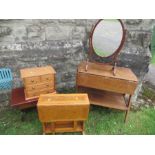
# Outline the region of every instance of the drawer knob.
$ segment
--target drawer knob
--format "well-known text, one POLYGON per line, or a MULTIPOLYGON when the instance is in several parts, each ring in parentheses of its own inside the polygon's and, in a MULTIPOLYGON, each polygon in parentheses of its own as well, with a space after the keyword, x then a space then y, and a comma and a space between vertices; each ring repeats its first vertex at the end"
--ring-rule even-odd
POLYGON ((31 80, 31 82, 34 82, 34 80, 31 80))
POLYGON ((46 80, 49 80, 49 78, 46 78, 46 80))
POLYGON ((46 86, 49 87, 48 83, 46 86))
POLYGON ((33 91, 35 88, 36 87, 32 87, 33 91))

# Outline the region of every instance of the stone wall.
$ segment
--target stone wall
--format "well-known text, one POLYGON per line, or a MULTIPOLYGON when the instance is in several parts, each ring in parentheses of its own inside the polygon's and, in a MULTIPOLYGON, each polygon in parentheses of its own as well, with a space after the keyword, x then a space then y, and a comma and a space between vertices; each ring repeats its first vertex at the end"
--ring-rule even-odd
MULTIPOLYGON (((75 78, 77 65, 83 60, 84 60, 88 50, 88 41, 89 33, 93 24, 95 24, 96 20, 61 20, 57 20, 46 19, 42 20, 0 20, 0 67, 11 67, 13 74, 14 82, 13 86, 18 87, 22 85, 19 72, 21 68, 37 66, 52 65, 56 69, 57 73, 57 88, 69 88, 75 86, 75 78)), ((122 20, 124 21, 127 32, 125 44, 119 57, 119 65, 128 67, 132 68, 141 81, 147 71, 151 55, 150 54, 149 47, 151 35, 152 28, 155 24, 155 20, 122 20)), ((137 94, 139 92, 137 89, 137 94)))

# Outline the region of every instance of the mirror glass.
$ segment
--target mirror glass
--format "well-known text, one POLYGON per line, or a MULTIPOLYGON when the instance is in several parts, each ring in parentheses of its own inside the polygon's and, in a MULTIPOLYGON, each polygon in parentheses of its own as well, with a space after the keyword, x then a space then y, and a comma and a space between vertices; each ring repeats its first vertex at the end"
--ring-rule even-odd
POLYGON ((119 47, 122 41, 123 35, 123 28, 119 20, 115 19, 110 19, 112 20, 106 19, 108 20, 103 19, 105 20, 101 20, 96 26, 93 33, 92 38, 92 44, 94 51, 98 56, 102 57, 106 57, 110 56, 114 53, 116 52, 116 51, 119 47))

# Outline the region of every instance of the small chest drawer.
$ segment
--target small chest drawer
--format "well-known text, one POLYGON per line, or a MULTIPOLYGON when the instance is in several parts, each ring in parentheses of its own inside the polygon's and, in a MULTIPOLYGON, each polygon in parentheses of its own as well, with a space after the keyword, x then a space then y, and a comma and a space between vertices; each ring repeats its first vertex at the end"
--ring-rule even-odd
POLYGON ((35 98, 36 97, 40 97, 38 96, 42 94, 46 94, 53 93, 54 92, 54 88, 52 89, 44 89, 36 91, 35 89, 35 91, 31 91, 25 90, 26 99, 35 98))
POLYGON ((22 69, 20 70, 21 78, 23 79, 25 90, 25 98, 26 100, 31 99, 38 97, 39 97, 40 94, 52 93, 55 92, 55 75, 56 73, 53 67, 51 66, 47 66, 43 67, 39 67, 29 68, 22 69))
POLYGON ((26 86, 26 90, 33 91, 38 91, 42 89, 54 89, 54 85, 53 82, 49 82, 49 83, 38 84, 34 85, 28 85, 26 86))
POLYGON ((49 74, 47 75, 42 75, 41 77, 41 81, 44 82, 54 81, 54 75, 49 74))
POLYGON ((40 83, 40 77, 30 77, 28 78, 24 78, 24 81, 25 85, 30 85, 40 83))
POLYGON ((54 89, 43 89, 45 90, 41 90, 39 93, 39 95, 42 94, 48 94, 54 92, 54 89))

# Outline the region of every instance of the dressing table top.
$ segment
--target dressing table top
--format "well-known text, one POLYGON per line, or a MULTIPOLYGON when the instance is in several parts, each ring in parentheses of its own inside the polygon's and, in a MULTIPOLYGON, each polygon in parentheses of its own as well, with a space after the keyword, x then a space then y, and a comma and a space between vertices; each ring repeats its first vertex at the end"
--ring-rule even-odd
POLYGON ((136 76, 132 71, 131 69, 123 67, 116 67, 116 75, 113 75, 112 68, 113 66, 106 64, 100 64, 88 62, 88 69, 89 70, 85 71, 86 61, 82 62, 81 62, 78 68, 78 72, 81 73, 86 73, 94 75, 102 76, 112 78, 126 80, 136 82, 138 82, 138 80, 136 76))

